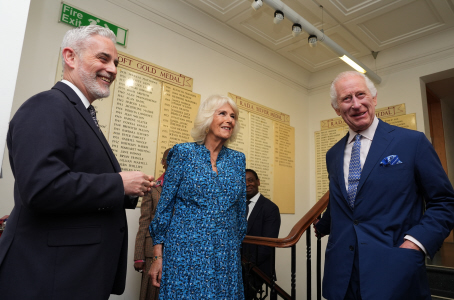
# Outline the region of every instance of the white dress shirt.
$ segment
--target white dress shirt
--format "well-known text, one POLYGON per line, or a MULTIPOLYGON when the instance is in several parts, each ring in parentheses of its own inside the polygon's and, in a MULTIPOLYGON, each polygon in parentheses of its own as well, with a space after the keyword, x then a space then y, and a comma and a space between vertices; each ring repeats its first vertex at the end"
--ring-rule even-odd
MULTIPOLYGON (((348 183, 349 167, 350 163, 354 137, 359 133, 361 137, 360 159, 361 169, 362 170, 372 143, 379 121, 377 117, 375 117, 370 127, 365 130, 360 132, 355 132, 351 129, 349 129, 349 135, 347 143, 344 152, 344 162, 343 166, 344 172, 344 180, 347 192, 348 190, 348 183)), ((410 235, 406 235, 403 239, 409 240, 415 244, 426 254, 427 254, 426 250, 420 242, 410 235)))
POLYGON ((255 196, 248 200, 252 201, 250 202, 248 207, 249 209, 248 216, 247 214, 247 219, 249 219, 249 217, 253 209, 261 194, 260 193, 259 191, 255 196))
POLYGON ((67 85, 72 89, 74 90, 74 91, 79 97, 87 110, 90 104, 90 103, 83 93, 72 83, 67 80, 62 79, 64 80, 60 81, 64 83, 67 85))

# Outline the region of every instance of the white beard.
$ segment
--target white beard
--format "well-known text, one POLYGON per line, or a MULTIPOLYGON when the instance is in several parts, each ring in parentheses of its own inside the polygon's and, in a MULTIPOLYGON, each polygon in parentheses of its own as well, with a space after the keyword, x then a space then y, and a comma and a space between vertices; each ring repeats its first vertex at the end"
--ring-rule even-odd
MULTIPOLYGON (((81 79, 86 89, 88 94, 92 95, 95 99, 105 98, 109 96, 110 95, 110 91, 109 87, 105 87, 101 85, 97 82, 97 74, 91 74, 83 69, 84 68, 79 68, 78 72, 81 79)), ((111 76, 104 76, 108 78, 111 76)))

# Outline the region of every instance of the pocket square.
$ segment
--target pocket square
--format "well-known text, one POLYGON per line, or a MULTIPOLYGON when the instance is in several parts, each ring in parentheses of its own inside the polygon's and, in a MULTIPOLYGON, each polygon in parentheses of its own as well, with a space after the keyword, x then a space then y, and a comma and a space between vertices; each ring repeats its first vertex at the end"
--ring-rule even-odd
POLYGON ((380 163, 381 166, 386 166, 400 164, 403 162, 399 159, 398 155, 392 155, 385 157, 380 163))

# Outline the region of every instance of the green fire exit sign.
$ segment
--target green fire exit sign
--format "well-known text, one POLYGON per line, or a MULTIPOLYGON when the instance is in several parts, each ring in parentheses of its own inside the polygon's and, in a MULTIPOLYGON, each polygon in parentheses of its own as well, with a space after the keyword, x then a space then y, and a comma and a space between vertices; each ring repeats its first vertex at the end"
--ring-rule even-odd
POLYGON ((123 28, 106 21, 100 18, 90 14, 72 6, 62 2, 61 13, 59 21, 75 27, 93 25, 99 25, 107 28, 113 31, 116 36, 116 43, 126 47, 127 33, 128 35, 128 29, 123 28))

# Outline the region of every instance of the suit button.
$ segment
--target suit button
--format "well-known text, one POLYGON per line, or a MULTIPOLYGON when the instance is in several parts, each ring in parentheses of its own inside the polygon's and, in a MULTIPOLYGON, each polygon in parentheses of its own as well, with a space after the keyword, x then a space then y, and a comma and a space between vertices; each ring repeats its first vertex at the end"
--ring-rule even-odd
POLYGON ((359 223, 359 221, 358 220, 354 220, 354 225, 358 225, 359 223))
POLYGON ((350 251, 353 251, 354 249, 354 247, 350 245, 349 248, 350 251))
POLYGON ((123 228, 120 228, 120 232, 122 232, 122 234, 125 230, 125 227, 121 227, 123 228))

